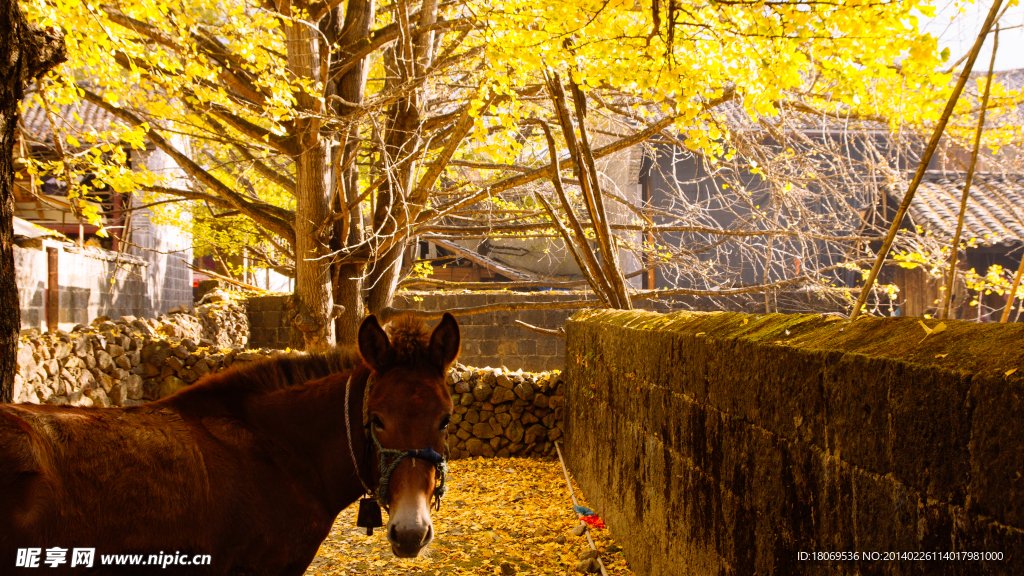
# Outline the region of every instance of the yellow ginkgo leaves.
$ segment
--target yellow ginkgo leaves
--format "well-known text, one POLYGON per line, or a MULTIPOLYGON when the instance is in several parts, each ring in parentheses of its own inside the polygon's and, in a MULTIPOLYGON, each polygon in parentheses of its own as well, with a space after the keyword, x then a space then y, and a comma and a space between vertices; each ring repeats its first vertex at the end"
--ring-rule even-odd
POLYGON ((944 332, 948 326, 944 323, 946 322, 941 322, 934 327, 928 327, 924 322, 919 320, 919 323, 925 332, 925 336, 922 338, 921 342, 923 342, 927 337, 944 332))
MULTIPOLYGON (((337 576, 346 575, 387 576, 441 574, 447 576, 489 575, 513 573, 519 575, 563 575, 579 561, 580 554, 589 549, 586 538, 573 536, 570 531, 578 523, 558 460, 542 460, 494 458, 457 460, 450 463, 449 492, 440 510, 432 514, 436 537, 425 557, 410 561, 394 558, 382 530, 369 537, 355 527, 355 506, 343 511, 305 576, 337 576)), ((620 549, 611 539, 609 530, 590 531, 610 576, 632 576, 620 549)), ((574 487, 577 497, 583 496, 578 487, 574 487)))

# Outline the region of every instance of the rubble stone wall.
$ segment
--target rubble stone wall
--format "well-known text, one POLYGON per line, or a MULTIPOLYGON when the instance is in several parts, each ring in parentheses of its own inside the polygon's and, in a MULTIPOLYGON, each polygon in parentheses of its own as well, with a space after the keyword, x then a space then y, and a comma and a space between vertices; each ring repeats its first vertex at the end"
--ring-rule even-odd
MULTIPOLYGON (((233 339, 230 330, 240 330, 247 316, 241 306, 217 299, 198 306, 194 314, 180 308, 155 320, 126 316, 114 321, 102 316, 88 326, 79 326, 70 332, 49 334, 27 331, 20 340, 14 388, 15 402, 104 407, 136 405, 168 396, 199 381, 205 375, 222 371, 240 363, 255 361, 279 352, 273 349, 244 349, 246 341, 233 339), (221 330, 210 334, 209 325, 221 326, 221 330)), ((559 371, 537 373, 511 372, 498 368, 477 369, 456 363, 445 379, 456 408, 450 424, 449 446, 451 459, 474 456, 553 456, 554 442, 563 436, 564 386, 559 371)))
POLYGON ((156 319, 145 319, 127 315, 115 320, 101 316, 88 325, 76 325, 70 332, 42 333, 34 329, 23 330, 18 349, 18 370, 14 379, 14 401, 55 404, 115 406, 132 405, 164 396, 210 372, 228 367, 245 347, 248 330, 246 316, 242 307, 221 296, 212 293, 196 309, 176 308, 156 319))
POLYGON ((452 459, 470 456, 550 456, 555 454, 554 441, 562 438, 564 402, 563 380, 560 372, 529 373, 521 371, 507 372, 501 368, 473 369, 459 364, 448 372, 447 381, 456 408, 449 427, 450 437, 448 443, 452 459))

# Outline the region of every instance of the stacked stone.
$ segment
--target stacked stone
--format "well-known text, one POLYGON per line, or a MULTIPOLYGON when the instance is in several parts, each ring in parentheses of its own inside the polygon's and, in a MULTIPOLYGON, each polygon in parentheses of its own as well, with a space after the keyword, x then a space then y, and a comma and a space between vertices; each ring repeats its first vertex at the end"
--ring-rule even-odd
MULTIPOLYGON (((115 322, 105 316, 95 319, 90 326, 78 325, 70 333, 62 331, 51 334, 28 329, 19 341, 17 372, 14 379, 14 401, 21 402, 82 406, 130 406, 163 397, 195 381, 204 374, 227 368, 238 357, 250 360, 272 352, 238 352, 215 347, 210 339, 196 337, 204 333, 197 318, 179 309, 156 320, 123 316, 115 322)), ((245 313, 235 305, 230 314, 245 313)))
POLYGON ((178 307, 171 310, 166 314, 159 316, 156 320, 158 334, 168 337, 180 339, 186 338, 191 339, 196 341, 202 339, 203 329, 202 324, 197 317, 192 314, 190 308, 186 307, 178 307))
POLYGON ((155 321, 123 316, 117 323, 102 315, 94 321, 91 327, 79 325, 70 333, 59 331, 55 334, 40 334, 32 330, 20 339, 18 353, 18 370, 14 379, 14 402, 24 402, 82 406, 118 406, 142 403, 142 379, 132 372, 140 364, 140 349, 145 338, 152 338, 161 327, 155 321))
POLYGON ((195 309, 195 315, 198 319, 202 328, 202 340, 209 341, 207 345, 219 348, 231 348, 244 349, 248 344, 250 332, 247 310, 244 304, 237 303, 226 293, 220 290, 215 290, 204 295, 200 300, 195 309))
POLYGON ((271 350, 262 350, 248 351, 200 347, 190 340, 185 339, 177 343, 166 340, 159 340, 146 343, 141 349, 140 358, 141 362, 134 372, 142 378, 143 400, 156 400, 170 395, 194 383, 207 374, 220 372, 234 365, 267 357, 279 351, 271 350))
MULTIPOLYGON (((204 376, 278 353, 275 349, 241 350, 211 346, 209 341, 167 335, 169 323, 124 316, 115 322, 105 317, 98 318, 90 327, 80 326, 70 333, 59 331, 55 335, 32 333, 23 336, 19 344, 18 369, 14 384, 14 401, 79 406, 131 406, 168 396, 196 382, 204 376)), ((476 369, 457 364, 445 378, 455 406, 449 430, 450 457, 454 459, 473 456, 552 456, 555 450, 553 443, 563 435, 563 384, 560 372, 528 373, 497 368, 476 369)))
POLYGON ((557 371, 537 373, 510 372, 501 368, 474 369, 457 364, 448 374, 447 381, 456 408, 449 429, 450 434, 449 445, 451 459, 473 456, 550 456, 555 453, 554 442, 562 436, 564 399, 561 373, 557 371))

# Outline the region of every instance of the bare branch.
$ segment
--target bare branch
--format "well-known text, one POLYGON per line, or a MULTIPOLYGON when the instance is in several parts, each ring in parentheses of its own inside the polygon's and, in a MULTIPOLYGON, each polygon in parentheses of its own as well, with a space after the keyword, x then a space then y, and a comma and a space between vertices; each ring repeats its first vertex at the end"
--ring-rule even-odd
POLYGON ((565 339, 566 337, 564 326, 557 329, 547 329, 528 324, 519 320, 515 320, 514 324, 526 329, 540 334, 559 337, 565 339))

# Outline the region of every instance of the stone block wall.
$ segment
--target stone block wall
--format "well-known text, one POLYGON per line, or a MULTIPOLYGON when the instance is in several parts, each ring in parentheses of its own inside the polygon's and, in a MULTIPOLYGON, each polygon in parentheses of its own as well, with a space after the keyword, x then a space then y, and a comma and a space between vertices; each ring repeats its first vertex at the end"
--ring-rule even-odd
POLYGON ((496 291, 467 293, 453 292, 400 292, 395 296, 394 307, 400 309, 444 311, 503 303, 523 307, 517 310, 488 312, 479 314, 456 314, 462 336, 461 362, 477 366, 506 367, 531 371, 561 369, 564 365, 565 339, 558 337, 545 335, 530 331, 515 324, 515 319, 541 328, 556 329, 564 326, 567 320, 579 307, 552 309, 530 309, 526 307, 531 303, 573 304, 590 299, 589 294, 578 292, 537 292, 529 293, 496 291))
POLYGON ((250 346, 254 348, 266 348, 282 350, 288 348, 301 348, 301 342, 292 342, 291 325, 291 318, 295 315, 290 305, 291 295, 283 294, 279 295, 251 296, 247 299, 246 308, 250 329, 249 338, 250 346))
POLYGON ((22 328, 34 328, 41 329, 45 328, 46 317, 47 255, 44 250, 26 249, 16 245, 13 248, 16 282, 18 288, 20 304, 21 324, 22 328))
MULTIPOLYGON (((477 314, 456 314, 462 336, 461 362, 474 366, 503 367, 533 371, 561 369, 564 363, 564 339, 533 332, 513 324, 517 320, 543 328, 556 329, 564 326, 567 318, 580 307, 554 309, 526 309, 525 305, 531 303, 552 304, 571 304, 588 299, 588 295, 578 292, 542 292, 528 293, 506 292, 403 292, 396 293, 394 304, 395 309, 443 311, 502 303, 525 306, 523 310, 495 311, 477 314)), ((296 341, 292 332, 290 320, 294 314, 289 307, 290 295, 269 295, 249 298, 247 306, 250 328, 250 345, 255 348, 301 348, 301 341, 296 341)))
POLYGON ((569 468, 620 544, 634 572, 653 576, 687 574, 1024 574, 1024 326, 946 321, 946 330, 928 336, 915 318, 862 318, 853 323, 833 316, 587 311, 578 313, 567 325, 566 452, 569 468), (820 559, 800 555, 820 553, 847 553, 846 559, 820 559), (904 554, 931 554, 930 559, 908 560, 904 554))
MULTIPOLYGON (((148 262, 145 277, 149 300, 145 315, 149 316, 176 306, 189 305, 193 302, 192 271, 187 267, 193 260, 192 237, 186 222, 168 222, 166 218, 157 215, 150 208, 134 212, 132 216, 132 253, 148 262)), ((187 186, 182 170, 162 149, 131 151, 132 162, 144 165, 155 174, 160 174, 170 178, 165 184, 172 186, 187 186)), ((174 136, 178 149, 189 149, 188 139, 174 136)), ((138 204, 144 203, 136 198, 138 204)))

